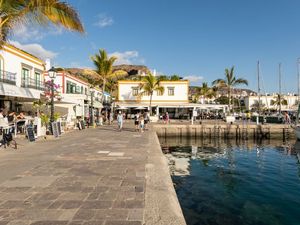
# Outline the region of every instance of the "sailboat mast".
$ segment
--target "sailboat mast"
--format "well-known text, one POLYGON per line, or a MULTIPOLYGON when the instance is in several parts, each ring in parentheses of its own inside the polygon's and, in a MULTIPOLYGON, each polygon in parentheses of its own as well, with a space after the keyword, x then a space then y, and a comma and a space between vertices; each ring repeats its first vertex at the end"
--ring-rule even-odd
POLYGON ((297 58, 297 91, 298 91, 297 95, 298 93, 297 100, 298 105, 300 104, 300 100, 299 102, 300 98, 300 73, 299 68, 300 58, 297 58))
POLYGON ((281 63, 279 63, 279 97, 278 95, 279 99, 279 114, 281 114, 281 63))
POLYGON ((258 113, 260 116, 260 104, 261 106, 260 99, 261 95, 260 94, 260 90, 261 92, 260 87, 260 63, 258 60, 257 65, 257 73, 258 87, 258 113))

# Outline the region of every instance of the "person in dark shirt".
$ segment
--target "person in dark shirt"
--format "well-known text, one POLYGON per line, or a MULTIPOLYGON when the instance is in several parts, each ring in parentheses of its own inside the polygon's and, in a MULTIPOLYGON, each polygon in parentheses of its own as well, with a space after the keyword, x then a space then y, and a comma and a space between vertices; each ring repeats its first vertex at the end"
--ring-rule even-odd
POLYGON ((14 111, 9 111, 8 114, 7 118, 9 123, 15 122, 16 119, 16 115, 14 111))

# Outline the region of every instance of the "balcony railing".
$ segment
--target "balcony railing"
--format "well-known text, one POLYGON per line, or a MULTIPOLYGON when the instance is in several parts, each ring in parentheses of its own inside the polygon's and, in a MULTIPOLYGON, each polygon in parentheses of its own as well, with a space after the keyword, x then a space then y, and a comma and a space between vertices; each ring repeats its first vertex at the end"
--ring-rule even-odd
POLYGON ((43 81, 39 81, 35 79, 29 78, 27 79, 22 79, 21 83, 21 87, 30 88, 38 90, 43 90, 41 91, 45 90, 45 85, 43 81))
POLYGON ((12 73, 7 71, 0 70, 0 82, 6 83, 14 85, 16 85, 16 73, 12 73))

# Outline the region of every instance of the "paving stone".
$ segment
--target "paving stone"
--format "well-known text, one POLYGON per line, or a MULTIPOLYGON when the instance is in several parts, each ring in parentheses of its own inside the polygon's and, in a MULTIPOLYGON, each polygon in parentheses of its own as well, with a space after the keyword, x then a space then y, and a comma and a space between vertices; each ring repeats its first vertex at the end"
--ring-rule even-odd
POLYGON ((83 221, 71 221, 67 224, 70 225, 82 225, 83 223, 83 221))
POLYGON ((126 207, 129 208, 144 208, 144 201, 134 200, 129 200, 127 201, 126 202, 126 207))
POLYGON ((94 192, 92 193, 90 193, 87 198, 87 200, 98 200, 98 198, 100 195, 100 193, 94 192))
POLYGON ((81 204, 82 206, 82 201, 74 200, 66 200, 68 201, 63 201, 63 203, 60 208, 63 209, 76 209, 80 208, 81 204))
POLYGON ((95 214, 95 210, 85 209, 79 209, 76 213, 73 218, 73 220, 92 220, 95 214))
POLYGON ((116 157, 120 157, 124 156, 124 152, 111 152, 107 155, 109 156, 116 157))
POLYGON ((103 154, 107 154, 111 152, 109 151, 99 151, 96 153, 103 154))
POLYGON ((59 177, 51 176, 30 176, 26 177, 20 177, 17 179, 12 179, 5 182, 1 184, 1 186, 6 187, 30 187, 35 186, 40 187, 44 187, 48 186, 58 178, 59 177))
POLYGON ((75 215, 78 210, 79 209, 64 209, 63 211, 62 209, 62 213, 59 217, 59 220, 66 221, 71 221, 72 219, 75 215))
POLYGON ((109 208, 111 207, 113 202, 111 201, 102 201, 98 200, 96 201, 86 201, 82 204, 82 208, 85 209, 104 209, 109 208))
POLYGON ((67 225, 68 223, 68 221, 61 221, 49 220, 45 220, 43 221, 37 221, 30 224, 31 225, 67 225))
POLYGON ((133 221, 143 221, 143 217, 144 209, 130 209, 129 212, 128 216, 128 220, 133 221))
POLYGON ((48 209, 57 209, 61 207, 65 201, 61 200, 56 200, 58 201, 54 201, 50 206, 49 204, 48 209))
POLYGON ((32 223, 30 221, 18 220, 14 220, 16 221, 12 221, 7 224, 8 225, 29 225, 32 223))
POLYGON ((59 200, 75 200, 82 201, 88 197, 88 194, 87 193, 75 192, 68 192, 61 194, 58 199, 59 200))
POLYGON ((22 201, 8 201, 4 202, 1 206, 0 204, 0 209, 13 209, 24 208, 24 207, 26 204, 22 201))
POLYGON ((83 223, 83 225, 104 225, 104 221, 100 221, 98 220, 96 221, 88 221, 83 223))
POLYGON ((28 220, 37 221, 47 220, 55 218, 59 218, 59 217, 62 213, 62 211, 60 210, 53 210, 45 209, 47 210, 35 209, 28 209, 23 212, 22 216, 20 216, 20 219, 28 220))
POLYGON ((105 225, 142 225, 142 222, 140 221, 106 221, 105 225))

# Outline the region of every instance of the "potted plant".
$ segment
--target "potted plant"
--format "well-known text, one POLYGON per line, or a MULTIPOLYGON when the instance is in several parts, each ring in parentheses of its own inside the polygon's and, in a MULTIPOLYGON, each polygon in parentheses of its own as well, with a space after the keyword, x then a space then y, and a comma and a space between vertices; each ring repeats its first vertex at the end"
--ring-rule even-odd
POLYGON ((44 114, 42 114, 40 115, 41 121, 41 125, 42 123, 41 130, 41 135, 44 136, 45 136, 47 132, 47 128, 50 120, 48 115, 44 114))

